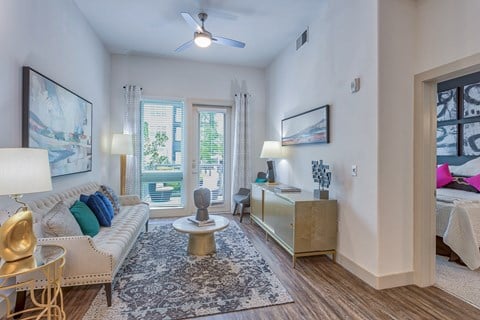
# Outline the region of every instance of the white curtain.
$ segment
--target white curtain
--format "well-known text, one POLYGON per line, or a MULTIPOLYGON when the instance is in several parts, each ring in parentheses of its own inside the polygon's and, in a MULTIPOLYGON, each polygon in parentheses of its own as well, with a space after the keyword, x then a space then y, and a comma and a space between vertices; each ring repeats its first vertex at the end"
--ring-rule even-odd
POLYGON ((140 195, 140 154, 141 150, 140 141, 140 111, 141 89, 139 86, 133 85, 125 85, 125 107, 123 133, 128 134, 133 134, 134 154, 127 156, 126 179, 126 194, 133 194, 140 195))
MULTIPOLYGON (((250 113, 249 107, 250 101, 250 96, 245 93, 240 93, 235 95, 235 102, 234 106, 235 110, 234 123, 234 138, 233 151, 232 174, 232 193, 234 194, 238 192, 239 188, 250 188, 252 174, 251 176, 250 146, 251 134, 249 117, 250 113)), ((232 200, 232 210, 233 212, 234 203, 232 200)))

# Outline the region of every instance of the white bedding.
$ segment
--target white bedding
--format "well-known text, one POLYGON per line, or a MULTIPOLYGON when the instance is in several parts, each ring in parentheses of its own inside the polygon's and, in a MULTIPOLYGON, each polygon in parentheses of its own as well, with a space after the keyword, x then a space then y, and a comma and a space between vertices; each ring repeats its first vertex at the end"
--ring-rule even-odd
POLYGON ((480 193, 475 193, 461 190, 445 188, 439 188, 437 189, 436 190, 437 200, 445 202, 449 202, 451 203, 456 200, 473 200, 480 201, 480 193))
POLYGON ((437 235, 443 237, 443 241, 454 251, 472 271, 480 267, 480 194, 460 190, 441 188, 437 190, 437 235))

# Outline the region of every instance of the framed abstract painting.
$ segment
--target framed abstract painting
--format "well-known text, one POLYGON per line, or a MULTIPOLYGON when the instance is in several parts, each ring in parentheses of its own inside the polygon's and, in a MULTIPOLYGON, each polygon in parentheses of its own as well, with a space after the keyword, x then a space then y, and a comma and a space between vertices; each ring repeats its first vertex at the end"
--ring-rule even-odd
POLYGON ((282 135, 282 146, 299 144, 322 143, 329 143, 329 105, 325 105, 311 110, 283 119, 281 123, 282 135))
POLYGON ((91 171, 92 167, 92 103, 31 68, 23 66, 23 112, 22 141, 23 147, 47 149, 48 153, 52 177, 66 175, 75 173, 91 171))

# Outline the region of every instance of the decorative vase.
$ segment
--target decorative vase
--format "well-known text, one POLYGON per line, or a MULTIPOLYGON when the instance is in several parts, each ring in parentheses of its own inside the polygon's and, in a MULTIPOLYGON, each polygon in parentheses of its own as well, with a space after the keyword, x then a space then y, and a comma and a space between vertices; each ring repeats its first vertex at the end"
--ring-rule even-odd
POLYGON ((36 246, 36 238, 33 231, 33 221, 32 212, 25 207, 4 222, 0 228, 0 257, 4 259, 7 262, 17 261, 32 256, 36 246))
POLYGON ((326 190, 315 189, 314 192, 314 198, 319 199, 323 199, 328 200, 329 198, 329 192, 330 191, 326 190))
POLYGON ((208 208, 210 204, 211 198, 211 193, 210 189, 202 187, 197 189, 194 192, 194 202, 197 209, 196 215, 195 219, 198 221, 205 221, 209 219, 208 208))

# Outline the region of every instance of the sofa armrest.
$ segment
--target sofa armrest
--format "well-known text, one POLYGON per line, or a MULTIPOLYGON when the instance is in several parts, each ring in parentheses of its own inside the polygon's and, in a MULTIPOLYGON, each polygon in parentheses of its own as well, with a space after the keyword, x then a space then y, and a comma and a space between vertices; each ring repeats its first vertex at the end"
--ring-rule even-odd
POLYGON ((122 195, 124 196, 119 196, 120 204, 122 206, 130 206, 140 204, 147 204, 148 206, 148 203, 141 201, 140 197, 136 195, 122 195))
POLYGON ((106 252, 98 250, 90 236, 72 236, 70 237, 63 237, 41 238, 38 239, 38 244, 53 244, 62 246, 66 251, 66 260, 63 277, 65 278, 78 277, 84 277, 87 275, 111 274, 114 269, 114 264, 112 255, 106 252))

